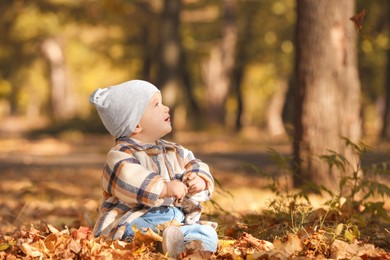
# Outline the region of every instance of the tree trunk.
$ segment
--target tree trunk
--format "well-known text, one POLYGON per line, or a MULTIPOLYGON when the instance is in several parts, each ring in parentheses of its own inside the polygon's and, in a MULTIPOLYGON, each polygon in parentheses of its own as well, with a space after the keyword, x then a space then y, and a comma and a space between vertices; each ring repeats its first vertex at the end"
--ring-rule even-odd
POLYGON ((237 31, 234 14, 234 0, 224 0, 224 15, 223 19, 224 23, 222 31, 222 40, 211 50, 209 62, 205 63, 204 70, 205 81, 207 90, 207 105, 208 119, 211 124, 222 125, 225 123, 225 118, 226 114, 225 107, 229 91, 231 87, 231 75, 233 71, 233 67, 235 62, 235 52, 237 40, 237 31))
POLYGON ((390 49, 388 49, 387 52, 387 71, 386 75, 387 75, 385 88, 386 96, 384 111, 383 116, 383 121, 381 134, 381 138, 384 139, 390 139, 390 49))
POLYGON ((285 102, 286 98, 286 94, 288 89, 288 85, 287 80, 280 80, 280 84, 279 86, 271 98, 269 105, 268 104, 267 117, 266 115, 267 129, 268 133, 272 136, 278 136, 285 135, 286 133, 283 121, 282 115, 285 102))
POLYGON ((361 135, 361 120, 359 116, 360 106, 360 85, 358 74, 356 57, 355 30, 354 25, 349 19, 354 13, 354 0, 297 0, 296 63, 296 77, 295 102, 296 106, 294 146, 294 160, 296 168, 294 179, 295 186, 301 186, 310 181, 333 190, 337 188, 342 172, 334 167, 330 170, 327 163, 319 159, 320 155, 328 154, 330 149, 344 156, 355 167, 359 161, 341 137, 347 138, 353 142, 357 142, 361 135))
MULTIPOLYGON (((236 64, 236 65, 233 72, 233 78, 232 80, 233 84, 234 96, 236 97, 237 101, 237 106, 235 122, 235 131, 239 132, 242 128, 242 122, 243 107, 244 105, 242 92, 241 87, 244 71, 244 67, 236 64)), ((242 63, 245 60, 241 60, 242 63)))
POLYGON ((193 123, 193 127, 198 129, 202 127, 202 122, 200 122, 201 117, 202 118, 200 109, 192 91, 193 87, 193 82, 192 78, 191 73, 188 68, 188 64, 186 55, 185 54, 183 50, 183 54, 181 56, 181 74, 183 78, 183 87, 184 93, 188 100, 188 102, 186 102, 187 108, 188 113, 192 115, 192 116, 195 120, 193 123))
POLYGON ((141 71, 142 79, 149 81, 151 80, 152 55, 152 53, 150 50, 152 47, 150 43, 150 33, 147 27, 148 26, 144 26, 141 36, 141 40, 143 44, 143 49, 142 54, 143 58, 142 73, 141 71))
POLYGON ((167 97, 165 101, 167 105, 173 105, 176 101, 177 98, 175 93, 178 93, 179 84, 179 71, 181 48, 179 30, 179 15, 181 7, 181 0, 165 0, 162 16, 160 33, 159 62, 158 69, 159 71, 157 81, 159 87, 165 90, 164 96, 167 97))
MULTIPOLYGON (((178 105, 178 101, 182 99, 187 100, 183 103, 192 112, 195 117, 199 117, 199 110, 192 92, 192 82, 188 71, 186 67, 186 59, 182 44, 180 32, 180 14, 182 6, 181 0, 165 0, 161 23, 160 38, 160 55, 158 67, 159 72, 158 74, 157 85, 163 90, 164 100, 165 104, 171 108, 171 114, 174 116, 176 106, 178 105)), ((185 125, 185 122, 180 122, 180 125, 185 125)), ((184 116, 181 120, 185 120, 184 116)))
POLYGON ((62 47, 57 39, 49 38, 43 42, 42 46, 42 50, 45 57, 48 62, 49 66, 50 77, 51 91, 51 97, 50 101, 51 113, 53 119, 58 120, 65 119, 69 118, 74 115, 75 108, 70 95, 68 85, 65 60, 62 47))
MULTIPOLYGON (((385 77, 384 88, 385 96, 383 100, 384 102, 383 106, 380 106, 381 109, 379 109, 381 127, 380 132, 380 138, 384 140, 389 140, 390 138, 390 49, 387 49, 387 62, 385 70, 386 78, 385 77)), ((390 26, 390 18, 387 14, 385 19, 385 23, 380 23, 381 27, 384 24, 388 29, 390 26)), ((380 5, 384 8, 385 12, 383 13, 389 14, 390 10, 390 5, 387 1, 385 5, 380 5)), ((388 38, 390 34, 388 30, 387 29, 388 36, 388 38)))

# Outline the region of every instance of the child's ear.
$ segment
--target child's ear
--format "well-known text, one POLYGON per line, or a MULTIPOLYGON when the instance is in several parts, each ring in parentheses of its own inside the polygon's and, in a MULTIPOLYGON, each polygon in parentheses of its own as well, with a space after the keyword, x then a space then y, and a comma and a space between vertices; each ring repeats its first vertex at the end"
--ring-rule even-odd
POLYGON ((136 127, 133 132, 133 133, 137 134, 141 132, 142 130, 142 126, 139 124, 138 123, 136 127))

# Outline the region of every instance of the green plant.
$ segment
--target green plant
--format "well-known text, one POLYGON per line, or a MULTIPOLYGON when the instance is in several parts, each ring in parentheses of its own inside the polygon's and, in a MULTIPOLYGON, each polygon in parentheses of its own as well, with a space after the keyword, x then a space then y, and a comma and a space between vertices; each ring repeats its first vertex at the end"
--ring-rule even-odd
POLYGON ((368 167, 362 167, 360 162, 363 160, 363 156, 372 149, 360 141, 357 145, 346 138, 342 138, 345 140, 346 146, 350 148, 357 157, 358 161, 356 166, 353 165, 342 155, 333 151, 329 151, 329 154, 320 156, 329 166, 330 171, 334 166, 343 172, 338 187, 338 191, 334 192, 322 187, 324 191, 331 195, 332 199, 325 204, 337 209, 349 219, 350 218, 358 222, 363 222, 367 219, 376 219, 381 218, 389 221, 389 217, 382 201, 374 201, 378 195, 383 199, 390 196, 390 188, 384 182, 384 176, 390 177, 390 172, 388 162, 382 162, 378 164, 374 164, 368 167))
MULTIPOLYGON (((360 237, 359 226, 363 228, 367 221, 390 220, 385 208, 384 199, 390 196, 390 188, 386 185, 385 178, 390 176, 390 170, 389 163, 383 162, 364 167, 361 164, 363 157, 372 149, 363 143, 353 143, 348 138, 343 138, 346 144, 358 159, 355 163, 349 161, 342 155, 334 151, 329 150, 327 154, 318 157, 327 163, 330 171, 335 167, 343 173, 341 177, 336 191, 331 191, 318 184, 310 184, 323 194, 327 193, 331 197, 325 204, 325 209, 314 209, 310 201, 307 189, 292 190, 288 180, 293 174, 291 158, 272 149, 269 150, 271 157, 277 168, 277 174, 268 173, 260 169, 256 169, 257 173, 272 180, 267 186, 276 196, 269 201, 268 208, 262 212, 267 215, 272 215, 274 223, 271 228, 278 230, 278 235, 285 234, 292 232, 296 234, 304 232, 308 236, 319 232, 325 236, 316 236, 318 241, 322 237, 326 238, 326 243, 331 244, 336 239, 352 242, 360 237)), ((324 241, 319 241, 318 246, 324 241)))
POLYGON ((310 214, 313 210, 313 206, 311 204, 309 200, 304 199, 298 194, 291 193, 287 193, 287 194, 279 196, 269 202, 268 207, 271 212, 275 214, 276 220, 283 221, 288 224, 289 230, 291 232, 296 233, 307 225, 310 214))

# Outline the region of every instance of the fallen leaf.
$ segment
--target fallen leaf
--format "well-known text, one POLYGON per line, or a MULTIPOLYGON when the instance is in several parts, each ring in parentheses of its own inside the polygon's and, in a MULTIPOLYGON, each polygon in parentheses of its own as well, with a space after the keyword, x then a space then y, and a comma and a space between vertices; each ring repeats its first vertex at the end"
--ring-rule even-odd
POLYGON ((68 245, 68 247, 69 249, 76 254, 78 254, 81 250, 82 248, 79 242, 78 241, 71 239, 68 245))
POLYGON ((246 241, 252 246, 258 250, 265 251, 270 251, 274 249, 274 245, 270 242, 263 240, 258 239, 252 236, 251 234, 244 232, 242 236, 242 239, 246 241))
POLYGON ((143 244, 148 245, 160 241, 158 242, 162 242, 162 237, 149 228, 147 228, 145 232, 140 231, 142 230, 135 229, 134 238, 133 242, 137 245, 141 245, 143 244))
POLYGON ((302 243, 300 239, 297 235, 289 233, 287 237, 287 241, 284 243, 282 243, 279 239, 275 239, 274 243, 273 244, 275 248, 276 251, 284 252, 282 253, 284 256, 284 253, 288 255, 289 256, 291 256, 298 252, 300 252, 303 248, 302 243))
POLYGON ((7 242, 5 243, 0 244, 0 251, 4 251, 13 246, 15 244, 13 243, 14 244, 10 243, 7 242))
POLYGON ((185 244, 185 252, 188 254, 193 254, 199 252, 201 247, 202 241, 198 240, 195 240, 191 241, 185 244))
POLYGON ((77 240, 84 239, 89 239, 93 238, 93 236, 91 228, 87 227, 80 226, 79 229, 73 230, 72 233, 72 237, 77 240))
POLYGON ((36 248, 32 246, 27 243, 24 243, 19 246, 19 247, 23 252, 26 256, 35 257, 43 257, 44 255, 36 248))
POLYGON ((177 226, 177 227, 181 226, 181 222, 180 224, 175 218, 174 220, 170 221, 160 224, 157 225, 157 229, 162 232, 163 230, 169 226, 177 226))
POLYGON ((230 246, 234 244, 236 240, 228 240, 220 239, 218 242, 218 247, 222 249, 222 248, 230 246))
POLYGON ((58 238, 57 237, 54 233, 50 234, 44 239, 44 240, 46 247, 49 251, 54 251, 57 245, 58 238))
POLYGON ((51 233, 56 234, 60 233, 59 232, 59 230, 52 226, 53 225, 47 224, 47 227, 51 233))

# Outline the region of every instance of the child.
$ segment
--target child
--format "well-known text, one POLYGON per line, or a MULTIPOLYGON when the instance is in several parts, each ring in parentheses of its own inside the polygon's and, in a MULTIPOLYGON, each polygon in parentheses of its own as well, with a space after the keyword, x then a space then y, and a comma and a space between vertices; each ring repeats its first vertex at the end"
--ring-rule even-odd
POLYGON ((172 257, 178 257, 184 250, 185 243, 195 240, 200 240, 202 253, 209 256, 216 251, 218 239, 215 229, 209 225, 203 225, 198 223, 200 211, 199 207, 195 207, 198 215, 189 222, 184 212, 189 213, 182 208, 179 202, 188 199, 198 203, 209 199, 214 189, 214 181, 207 165, 194 157, 192 152, 177 144, 160 139, 172 131, 169 108, 163 105, 160 91, 155 86, 148 82, 140 80, 132 80, 115 86, 97 90, 90 96, 90 102, 94 104, 104 125, 111 134, 116 137, 116 145, 108 152, 101 182, 103 190, 103 202, 100 208, 100 214, 94 228, 94 236, 102 235, 115 239, 131 240, 134 236, 133 226, 142 231, 149 228, 157 232, 157 225, 175 220, 181 223, 181 227, 170 226, 163 231, 163 239, 162 246, 165 253, 172 257))

